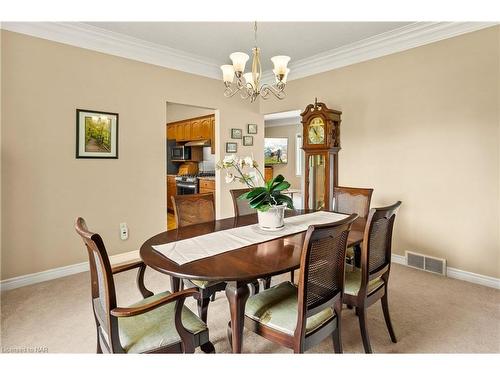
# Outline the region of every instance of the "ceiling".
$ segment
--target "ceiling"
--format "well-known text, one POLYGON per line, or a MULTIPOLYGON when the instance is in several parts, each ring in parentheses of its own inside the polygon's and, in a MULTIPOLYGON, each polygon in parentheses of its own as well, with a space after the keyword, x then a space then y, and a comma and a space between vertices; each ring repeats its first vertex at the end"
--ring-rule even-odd
MULTIPOLYGON (((253 22, 88 22, 93 26, 192 54, 221 65, 226 63, 230 63, 229 54, 238 51, 244 52, 250 55, 254 44, 253 22)), ((292 58, 292 62, 306 58, 371 37, 409 25, 412 22, 260 22, 258 26, 258 45, 261 49, 262 67, 264 71, 272 68, 271 57, 277 55, 287 55, 292 58)))

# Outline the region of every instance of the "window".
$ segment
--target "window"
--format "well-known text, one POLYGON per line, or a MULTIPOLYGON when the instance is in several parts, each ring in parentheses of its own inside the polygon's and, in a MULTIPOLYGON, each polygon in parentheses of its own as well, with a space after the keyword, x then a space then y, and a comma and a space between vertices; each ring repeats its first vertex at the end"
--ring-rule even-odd
POLYGON ((304 155, 303 157, 302 142, 302 134, 298 133, 296 134, 295 151, 295 162, 296 176, 301 176, 302 174, 302 169, 303 161, 304 155))

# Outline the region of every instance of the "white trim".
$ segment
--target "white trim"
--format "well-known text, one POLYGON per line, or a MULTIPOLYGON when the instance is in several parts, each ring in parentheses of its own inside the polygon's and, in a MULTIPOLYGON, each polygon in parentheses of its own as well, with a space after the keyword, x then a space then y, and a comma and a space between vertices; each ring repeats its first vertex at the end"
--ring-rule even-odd
MULTIPOLYGON (((96 51, 199 75, 221 80, 220 62, 165 46, 135 38, 80 22, 2 22, 0 28, 96 51)), ((291 72, 288 80, 297 79, 413 48, 470 32, 493 26, 497 24, 492 22, 416 22, 409 25, 368 38, 303 59, 294 61, 290 65, 291 72)), ((274 82, 271 70, 263 73, 263 81, 274 82)))
MULTIPOLYGON (((485 286, 497 289, 500 289, 500 279, 484 275, 482 275, 450 267, 446 267, 446 277, 452 278, 468 282, 485 286)), ((392 254, 391 261, 394 263, 401 264, 407 266, 406 261, 406 257, 401 255, 396 254, 392 254)))
MULTIPOLYGON (((1 292, 13 289, 63 277, 79 273, 89 271, 89 262, 83 262, 81 263, 60 267, 39 272, 16 277, 0 281, 0 288, 1 292)), ((112 265, 123 263, 133 260, 140 259, 138 250, 114 255, 109 257, 112 265)))
MULTIPOLYGON (((478 22, 418 22, 377 35, 303 59, 290 62, 290 73, 288 81, 305 77, 376 58, 424 45, 496 25, 498 23, 478 22)), ((271 72, 264 72, 263 81, 270 82, 275 80, 271 72)))
POLYGON ((212 78, 221 80, 221 73, 218 62, 209 59, 176 49, 153 43, 79 22, 2 22, 1 28, 7 30, 25 34, 66 44, 126 58, 212 78))

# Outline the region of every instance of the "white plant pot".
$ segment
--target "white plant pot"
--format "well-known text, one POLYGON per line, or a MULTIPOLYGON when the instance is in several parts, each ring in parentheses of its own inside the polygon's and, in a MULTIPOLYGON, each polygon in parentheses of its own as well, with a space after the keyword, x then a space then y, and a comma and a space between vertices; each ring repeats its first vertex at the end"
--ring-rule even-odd
POLYGON ((258 210, 258 221, 259 227, 263 230, 271 231, 275 231, 280 230, 284 228, 284 213, 287 206, 285 205, 280 205, 278 206, 272 206, 269 210, 264 212, 258 210))

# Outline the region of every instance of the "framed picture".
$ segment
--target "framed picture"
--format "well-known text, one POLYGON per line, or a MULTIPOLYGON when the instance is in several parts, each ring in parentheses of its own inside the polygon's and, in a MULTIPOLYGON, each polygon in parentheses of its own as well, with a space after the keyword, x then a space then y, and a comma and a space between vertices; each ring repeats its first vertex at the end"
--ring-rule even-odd
POLYGON ((247 133, 250 134, 257 134, 257 124, 248 124, 247 127, 247 133))
POLYGON ((90 110, 76 109, 76 158, 101 158, 118 159, 118 120, 119 116, 117 113, 103 112, 90 110))
POLYGON ((235 128, 231 129, 231 138, 234 139, 242 139, 242 129, 233 129, 235 128))
POLYGON ((246 146, 253 146, 253 136, 244 136, 243 139, 243 145, 246 146))
POLYGON ((264 138, 264 157, 265 165, 283 164, 287 164, 288 152, 288 138, 264 138))
POLYGON ((226 153, 236 153, 237 151, 237 143, 235 142, 226 142, 226 153))

